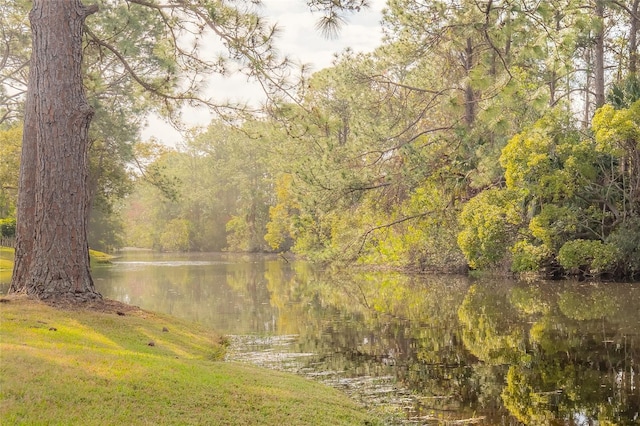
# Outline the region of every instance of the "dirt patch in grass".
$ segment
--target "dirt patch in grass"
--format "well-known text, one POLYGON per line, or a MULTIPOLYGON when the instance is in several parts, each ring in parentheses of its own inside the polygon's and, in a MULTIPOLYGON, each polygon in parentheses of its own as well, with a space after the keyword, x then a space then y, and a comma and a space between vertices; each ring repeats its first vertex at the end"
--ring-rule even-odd
MULTIPOLYGON (((127 304, 111 299, 98 299, 89 301, 79 302, 67 299, 57 299, 55 300, 49 300, 42 302, 47 305, 57 309, 68 311, 91 311, 100 313, 113 314, 121 316, 139 316, 143 317, 152 313, 143 310, 137 306, 127 304)), ((14 302, 27 303, 31 300, 35 303, 40 301, 32 300, 29 296, 18 294, 11 294, 0 298, 0 303, 10 303, 14 302)))
POLYGON ((110 314, 114 314, 122 316, 128 315, 135 316, 144 316, 150 314, 137 306, 130 305, 111 299, 101 299, 89 301, 81 303, 74 303, 65 299, 61 300, 47 302, 47 304, 58 309, 62 309, 71 311, 84 310, 110 314))

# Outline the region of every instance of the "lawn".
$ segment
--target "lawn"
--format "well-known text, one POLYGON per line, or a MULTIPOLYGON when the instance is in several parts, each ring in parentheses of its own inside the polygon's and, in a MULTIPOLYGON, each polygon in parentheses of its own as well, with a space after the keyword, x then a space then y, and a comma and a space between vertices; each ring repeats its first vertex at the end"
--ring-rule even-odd
MULTIPOLYGON (((0 271, 12 270, 13 266, 14 253, 14 249, 12 248, 0 246, 0 271)), ((114 257, 109 254, 94 250, 89 250, 90 258, 92 264, 102 264, 109 263, 114 257)))
POLYGON ((226 339, 198 325, 110 301, 89 309, 56 308, 19 296, 0 298, 0 424, 111 425, 115 424, 304 425, 361 425, 378 423, 341 392, 300 377, 258 368, 249 365, 223 361, 226 339))
POLYGON ((0 246, 0 271, 7 270, 11 270, 13 267, 14 249, 12 248, 0 246))

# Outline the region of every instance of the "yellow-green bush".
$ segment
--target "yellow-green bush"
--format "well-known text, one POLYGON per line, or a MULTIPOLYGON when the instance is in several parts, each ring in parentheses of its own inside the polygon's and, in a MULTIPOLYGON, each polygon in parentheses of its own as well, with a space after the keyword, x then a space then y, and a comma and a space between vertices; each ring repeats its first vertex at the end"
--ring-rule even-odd
POLYGON ((560 250, 557 258, 562 267, 571 272, 577 272, 597 275, 606 272, 613 267, 618 257, 618 252, 615 246, 610 244, 606 244, 598 240, 589 240, 578 239, 566 242, 560 250))

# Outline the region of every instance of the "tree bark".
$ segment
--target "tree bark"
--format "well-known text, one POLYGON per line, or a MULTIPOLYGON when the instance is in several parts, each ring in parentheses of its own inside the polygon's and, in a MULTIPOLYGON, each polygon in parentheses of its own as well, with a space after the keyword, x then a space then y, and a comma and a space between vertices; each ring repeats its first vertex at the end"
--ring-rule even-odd
POLYGON ((88 212, 88 131, 93 112, 85 97, 82 79, 82 43, 83 27, 86 17, 97 11, 97 6, 84 6, 80 0, 34 0, 30 14, 33 42, 26 105, 17 220, 16 260, 10 292, 22 292, 43 299, 60 299, 85 300, 102 297, 96 292, 90 273, 87 234, 88 212))
POLYGON ((605 104, 605 82, 604 59, 604 41, 605 33, 604 0, 596 0, 595 14, 599 21, 599 27, 595 36, 594 65, 595 102, 595 108, 597 109, 605 104))
POLYGON ((638 57, 638 41, 637 37, 639 29, 640 20, 639 16, 640 10, 640 0, 633 0, 630 19, 629 53, 629 74, 635 76, 637 75, 638 57))
MULTIPOLYGON (((469 128, 474 124, 476 112, 476 102, 474 90, 470 82, 466 84, 465 91, 465 122, 469 128)), ((469 76, 474 65, 474 49, 471 38, 467 39, 464 57, 464 65, 467 76, 469 76)))
MULTIPOLYGON (((17 208, 16 239, 15 248, 14 267, 10 292, 18 291, 29 279, 29 266, 32 262, 33 254, 35 211, 35 165, 37 161, 35 106, 38 93, 34 91, 25 100, 25 110, 19 179, 19 186, 17 208)), ((34 73, 35 67, 30 67, 29 81, 35 81, 34 73)))
MULTIPOLYGON (((591 120, 591 83, 592 79, 591 75, 591 71, 588 69, 586 73, 586 82, 584 88, 584 92, 585 94, 582 127, 587 130, 590 126, 591 120)), ((586 49, 585 56, 585 61, 588 68, 592 67, 592 60, 591 49, 586 49)))

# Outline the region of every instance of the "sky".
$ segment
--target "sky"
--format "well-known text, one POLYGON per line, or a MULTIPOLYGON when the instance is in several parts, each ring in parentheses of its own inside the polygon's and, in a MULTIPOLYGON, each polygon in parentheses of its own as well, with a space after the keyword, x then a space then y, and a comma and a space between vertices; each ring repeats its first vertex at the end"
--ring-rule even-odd
MULTIPOLYGON (((382 10, 386 0, 371 0, 371 7, 353 15, 349 15, 337 38, 327 39, 315 26, 320 15, 311 13, 305 0, 263 0, 263 6, 259 12, 271 22, 277 22, 281 30, 277 43, 280 52, 296 62, 311 65, 312 72, 331 66, 335 54, 339 53, 348 47, 357 52, 369 52, 381 45, 382 35, 380 23, 382 10)), ((263 98, 260 87, 256 85, 249 84, 243 76, 236 75, 226 78, 218 77, 208 83, 208 94, 217 99, 229 99, 237 101, 258 101, 263 98)), ((173 146, 181 142, 182 136, 175 129, 158 117, 150 117, 148 126, 142 133, 142 138, 147 139, 153 137, 165 144, 173 146)), ((213 117, 206 109, 186 108, 183 114, 183 119, 188 126, 206 126, 213 117)))

